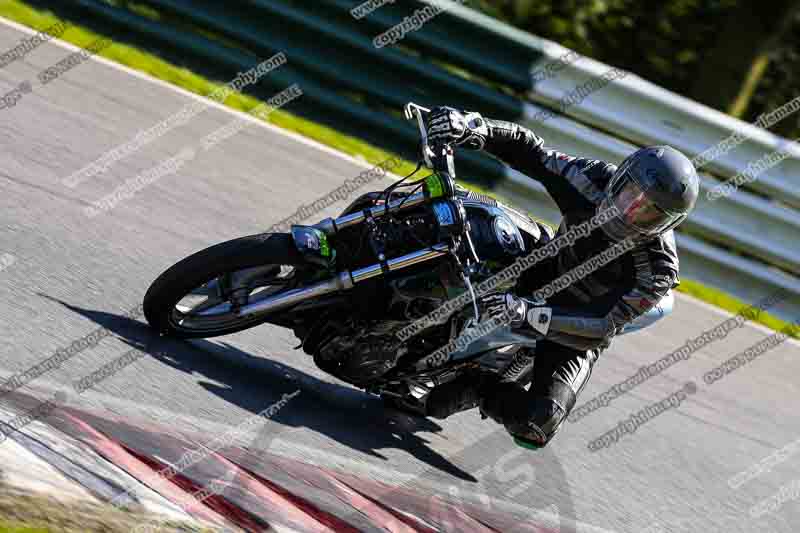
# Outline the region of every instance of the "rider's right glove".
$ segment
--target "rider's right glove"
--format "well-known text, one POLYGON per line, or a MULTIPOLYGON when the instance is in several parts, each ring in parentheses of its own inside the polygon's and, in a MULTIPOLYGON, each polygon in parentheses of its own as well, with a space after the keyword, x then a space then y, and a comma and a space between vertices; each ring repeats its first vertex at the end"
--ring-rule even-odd
POLYGON ((518 297, 511 293, 493 293, 479 298, 479 308, 481 312, 480 322, 505 315, 513 329, 520 330, 531 329, 544 338, 549 331, 552 309, 542 301, 533 301, 518 297))
POLYGON ((428 124, 427 129, 430 143, 455 144, 473 150, 479 150, 483 148, 488 136, 488 127, 485 119, 477 112, 462 112, 450 107, 437 107, 432 109, 428 117, 428 124))

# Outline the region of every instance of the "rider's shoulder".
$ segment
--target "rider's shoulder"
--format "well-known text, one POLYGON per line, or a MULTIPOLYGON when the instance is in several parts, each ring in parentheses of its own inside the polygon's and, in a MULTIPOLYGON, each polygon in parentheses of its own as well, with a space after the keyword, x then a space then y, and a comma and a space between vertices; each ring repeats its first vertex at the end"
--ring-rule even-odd
POLYGON ((582 172, 596 182, 601 182, 603 185, 611 179, 617 168, 617 166, 605 160, 588 158, 580 158, 575 161, 582 172))

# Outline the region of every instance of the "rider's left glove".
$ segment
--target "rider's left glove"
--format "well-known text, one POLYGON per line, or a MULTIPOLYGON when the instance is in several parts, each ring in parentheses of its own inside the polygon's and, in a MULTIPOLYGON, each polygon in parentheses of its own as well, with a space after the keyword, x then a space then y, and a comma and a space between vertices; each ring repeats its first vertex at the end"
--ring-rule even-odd
POLYGON ((477 111, 472 113, 459 111, 451 107, 437 107, 432 109, 428 117, 427 132, 431 143, 454 144, 472 150, 479 150, 484 147, 488 134, 488 126, 484 118, 477 111))

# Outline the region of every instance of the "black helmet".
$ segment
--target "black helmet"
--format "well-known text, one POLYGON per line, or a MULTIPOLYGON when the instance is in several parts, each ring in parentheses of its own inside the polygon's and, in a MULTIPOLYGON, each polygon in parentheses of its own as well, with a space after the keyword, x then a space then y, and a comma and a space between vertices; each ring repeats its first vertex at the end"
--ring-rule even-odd
POLYGON ((669 146, 653 146, 640 149, 627 157, 620 165, 606 187, 604 199, 599 207, 601 213, 614 207, 619 211, 619 215, 602 226, 607 235, 618 242, 630 237, 638 240, 649 240, 667 232, 683 222, 694 207, 698 196, 699 180, 695 168, 689 159, 677 150, 669 146))

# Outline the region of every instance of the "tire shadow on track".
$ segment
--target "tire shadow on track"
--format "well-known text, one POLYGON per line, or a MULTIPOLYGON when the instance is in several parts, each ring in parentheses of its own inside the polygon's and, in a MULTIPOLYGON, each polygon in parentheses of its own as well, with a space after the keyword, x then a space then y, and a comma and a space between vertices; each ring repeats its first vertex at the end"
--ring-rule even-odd
POLYGON ((143 323, 120 314, 84 308, 41 294, 45 297, 98 324, 130 346, 143 352, 167 366, 196 377, 201 376, 198 383, 201 387, 243 410, 256 414, 282 397, 299 389, 301 393, 291 401, 290 407, 279 410, 269 420, 282 425, 286 430, 304 427, 327 437, 356 451, 384 461, 389 459, 378 450, 395 449, 404 451, 430 467, 466 481, 477 481, 472 475, 456 466, 428 445, 428 441, 417 433, 434 433, 442 431, 442 427, 429 419, 409 416, 386 408, 378 397, 346 386, 328 382, 269 358, 252 355, 229 344, 218 344, 203 340, 184 341, 161 337, 143 323))

